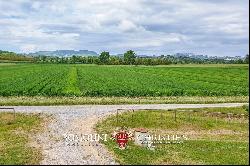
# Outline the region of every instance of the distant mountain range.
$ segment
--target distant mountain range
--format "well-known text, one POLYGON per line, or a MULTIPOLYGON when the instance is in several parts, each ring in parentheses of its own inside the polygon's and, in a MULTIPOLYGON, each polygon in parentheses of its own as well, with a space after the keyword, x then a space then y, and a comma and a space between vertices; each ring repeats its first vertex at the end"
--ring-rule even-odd
POLYGON ((57 56, 70 57, 74 55, 77 56, 98 56, 98 54, 96 52, 87 50, 81 50, 77 51, 73 50, 57 50, 55 51, 39 51, 34 53, 30 53, 29 55, 34 56, 57 56))

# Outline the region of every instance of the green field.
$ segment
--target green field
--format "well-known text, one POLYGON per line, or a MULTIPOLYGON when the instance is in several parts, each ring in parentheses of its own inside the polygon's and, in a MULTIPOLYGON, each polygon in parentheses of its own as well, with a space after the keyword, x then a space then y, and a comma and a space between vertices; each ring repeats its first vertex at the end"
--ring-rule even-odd
POLYGON ((37 64, 17 64, 15 65, 0 65, 0 96, 73 96, 108 97, 112 96, 119 97, 161 96, 248 96, 248 65, 205 65, 161 66, 150 67, 144 66, 109 66, 87 65, 77 65, 37 64))
POLYGON ((132 112, 131 110, 115 115, 111 115, 97 124, 96 129, 99 134, 105 133, 109 134, 121 127, 125 127, 126 130, 132 131, 136 128, 146 128, 151 135, 185 135, 188 139, 183 141, 183 143, 177 143, 155 144, 156 148, 152 150, 136 145, 131 139, 125 150, 119 150, 117 143, 113 140, 103 141, 103 142, 116 158, 116 159, 120 164, 131 165, 139 164, 142 165, 146 164, 159 165, 181 165, 185 164, 195 165, 199 164, 212 165, 225 165, 229 164, 238 165, 249 165, 249 124, 247 106, 243 107, 227 108, 208 108, 186 109, 177 109, 175 121, 175 110, 144 110, 132 112), (229 120, 227 113, 233 113, 233 116, 229 120))

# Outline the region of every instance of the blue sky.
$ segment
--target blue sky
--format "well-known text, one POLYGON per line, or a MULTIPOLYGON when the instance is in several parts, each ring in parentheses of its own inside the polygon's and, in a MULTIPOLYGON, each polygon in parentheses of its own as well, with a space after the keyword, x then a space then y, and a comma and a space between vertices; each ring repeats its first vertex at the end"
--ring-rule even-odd
POLYGON ((130 49, 135 50, 137 54, 157 55, 164 54, 170 54, 180 52, 192 52, 198 54, 205 54, 211 56, 243 56, 249 52, 249 0, 139 0, 33 0, 0 0, 0 49, 18 52, 33 52, 41 50, 75 49, 75 50, 84 49, 92 50, 97 52, 108 51, 113 54, 122 53, 130 49))

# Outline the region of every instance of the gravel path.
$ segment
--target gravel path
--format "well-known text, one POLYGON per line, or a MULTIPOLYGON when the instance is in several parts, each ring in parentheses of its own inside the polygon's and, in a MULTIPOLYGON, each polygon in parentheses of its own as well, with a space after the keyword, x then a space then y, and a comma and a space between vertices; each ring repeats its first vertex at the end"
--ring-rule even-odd
MULTIPOLYGON (((133 109, 137 110, 142 109, 163 109, 186 108, 193 108, 216 107, 232 107, 241 106, 247 103, 223 103, 219 104, 156 104, 134 105, 98 105, 58 106, 13 106, 16 112, 29 113, 42 113, 51 114, 54 116, 54 120, 47 127, 48 131, 37 136, 37 142, 39 143, 43 150, 44 159, 39 163, 48 165, 55 164, 72 164, 76 165, 89 164, 99 164, 103 165, 108 164, 117 164, 111 154, 102 145, 97 142, 87 143, 83 144, 80 146, 71 146, 67 145, 64 138, 66 134, 87 134, 94 133, 93 127, 98 120, 109 114, 116 112, 117 109, 133 109)), ((0 112, 7 110, 0 109, 0 112)), ((6 108, 7 108, 12 107, 7 105, 6 108)), ((2 109, 6 106, 1 106, 2 109)))

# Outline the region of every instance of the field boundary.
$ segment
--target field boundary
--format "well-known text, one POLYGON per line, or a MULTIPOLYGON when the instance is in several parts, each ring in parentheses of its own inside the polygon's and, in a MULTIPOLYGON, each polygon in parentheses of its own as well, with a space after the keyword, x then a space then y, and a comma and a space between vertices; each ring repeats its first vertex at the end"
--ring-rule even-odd
POLYGON ((62 97, 56 96, 49 97, 41 96, 14 96, 6 97, 0 96, 0 106, 8 106, 19 105, 30 106, 35 105, 33 106, 45 105, 43 106, 50 105, 106 105, 137 104, 202 104, 225 103, 249 103, 249 96, 232 96, 210 97, 190 96, 186 96, 154 97, 88 97, 60 96, 62 97))

